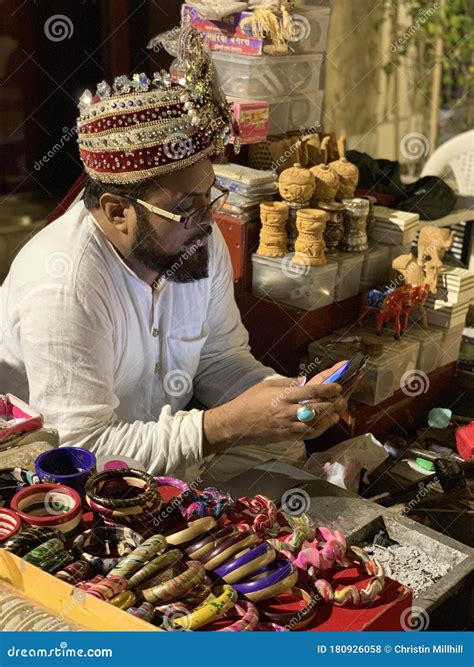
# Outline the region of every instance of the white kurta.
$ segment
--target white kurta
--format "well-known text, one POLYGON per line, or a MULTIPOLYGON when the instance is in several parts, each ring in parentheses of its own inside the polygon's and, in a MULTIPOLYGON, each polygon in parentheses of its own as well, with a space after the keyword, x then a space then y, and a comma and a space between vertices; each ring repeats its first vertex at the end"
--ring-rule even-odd
POLYGON ((59 429, 61 443, 85 447, 99 454, 123 454, 140 460, 151 473, 173 473, 190 479, 198 474, 209 483, 230 477, 270 457, 297 464, 304 460, 304 445, 299 440, 266 447, 240 446, 204 461, 207 472, 202 474, 202 410, 184 410, 193 395, 208 407, 219 406, 275 372, 251 356, 247 333, 234 300, 231 263, 225 242, 216 224, 209 240, 209 277, 188 284, 163 281, 153 290, 125 264, 80 200, 68 212, 36 235, 18 254, 0 291, 0 393, 10 392, 21 397, 43 413, 46 425, 59 429))

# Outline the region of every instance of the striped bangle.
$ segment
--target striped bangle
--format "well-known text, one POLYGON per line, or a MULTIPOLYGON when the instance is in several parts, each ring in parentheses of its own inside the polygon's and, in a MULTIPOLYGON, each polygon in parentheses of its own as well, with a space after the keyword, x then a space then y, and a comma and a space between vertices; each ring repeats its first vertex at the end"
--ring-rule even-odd
POLYGON ((3 545, 4 549, 21 557, 25 555, 34 548, 50 539, 55 538, 65 541, 65 535, 54 527, 40 527, 29 526, 23 527, 22 531, 15 534, 3 545))
POLYGON ((273 597, 290 589, 296 584, 298 577, 298 571, 294 565, 289 561, 285 559, 281 559, 269 566, 267 566, 253 573, 252 577, 248 581, 234 585, 238 593, 247 599, 256 602, 273 597), (262 578, 257 578, 261 575, 266 573, 268 575, 262 578))
POLYGON ((252 546, 257 543, 259 539, 255 532, 248 530, 250 531, 242 531, 226 540, 220 544, 212 551, 204 556, 201 560, 206 570, 211 571, 217 568, 224 563, 235 554, 248 547, 252 546))
POLYGON ((74 561, 74 557, 70 551, 64 551, 46 558, 45 560, 41 561, 38 565, 39 568, 49 573, 54 574, 65 566, 70 564, 74 561))
POLYGON ((59 539, 53 538, 37 546, 27 553, 22 559, 32 564, 38 566, 41 562, 59 553, 64 553, 64 543, 59 539))
POLYGON ((222 566, 214 570, 214 574, 223 579, 226 583, 233 584, 238 582, 248 577, 261 568, 268 565, 274 561, 276 557, 276 552, 266 541, 257 546, 236 558, 223 564, 222 566))
POLYGON ((187 524, 185 529, 166 535, 166 540, 168 544, 175 546, 183 545, 195 539, 204 533, 209 531, 217 527, 217 523, 213 517, 203 517, 187 524))
POLYGON ((128 583, 126 579, 122 576, 115 576, 107 575, 104 579, 88 588, 87 593, 103 600, 110 600, 127 589, 128 583))
POLYGON ((39 484, 23 488, 11 499, 11 509, 18 513, 22 520, 31 525, 43 527, 48 526, 57 527, 68 539, 76 532, 81 522, 82 512, 82 504, 80 496, 75 490, 63 485, 51 484, 39 484))
POLYGON ((81 558, 89 562, 95 571, 106 575, 122 558, 130 553, 144 541, 141 535, 124 526, 99 526, 88 530, 76 537, 72 545, 72 550, 77 558, 81 558))
POLYGON ((261 537, 273 527, 277 519, 277 509, 275 503, 265 496, 258 495, 253 498, 241 497, 237 502, 237 509, 241 511, 248 512, 255 516, 251 525, 242 522, 238 525, 240 529, 252 529, 261 537))
POLYGON ((237 613, 241 618, 232 623, 228 626, 224 628, 220 628, 216 631, 225 632, 240 632, 253 631, 257 625, 259 620, 259 612, 256 606, 252 602, 244 600, 235 605, 235 606, 231 613, 237 613))
POLYGON ((150 561, 130 577, 129 582, 129 587, 133 588, 138 586, 155 576, 159 572, 173 565, 182 558, 183 555, 181 551, 177 549, 173 549, 160 555, 150 561))
POLYGON ((206 554, 214 549, 225 539, 238 534, 238 529, 234 526, 227 526, 227 527, 212 530, 209 534, 195 542, 185 549, 186 554, 194 560, 199 560, 206 555, 206 554))
POLYGON ((87 481, 85 489, 86 499, 92 509, 104 514, 119 515, 123 512, 124 515, 139 514, 152 505, 158 510, 162 503, 154 477, 142 471, 131 469, 113 469, 91 475, 87 481))
POLYGON ((147 539, 129 554, 120 560, 117 564, 108 574, 111 575, 123 576, 129 579, 136 571, 141 569, 152 557, 163 552, 166 548, 166 539, 160 535, 156 535, 147 539))
POLYGON ((286 591, 286 595, 296 598, 304 603, 301 609, 289 611, 282 611, 274 610, 277 603, 274 599, 268 600, 267 605, 260 605, 260 611, 266 620, 277 623, 286 627, 291 630, 299 630, 307 626, 313 619, 318 609, 318 605, 319 597, 313 595, 301 585, 293 587, 290 591, 286 591))
POLYGON ((200 563, 193 561, 187 561, 188 570, 156 586, 142 590, 143 597, 150 602, 161 601, 165 602, 176 598, 191 590, 203 581, 206 573, 203 567, 200 563))
POLYGON ((21 519, 17 513, 4 507, 0 507, 0 543, 8 540, 20 530, 21 524, 21 519))
POLYGON ((89 562, 81 559, 71 562, 54 575, 61 580, 66 582, 73 586, 77 583, 86 579, 91 574, 92 568, 89 562))

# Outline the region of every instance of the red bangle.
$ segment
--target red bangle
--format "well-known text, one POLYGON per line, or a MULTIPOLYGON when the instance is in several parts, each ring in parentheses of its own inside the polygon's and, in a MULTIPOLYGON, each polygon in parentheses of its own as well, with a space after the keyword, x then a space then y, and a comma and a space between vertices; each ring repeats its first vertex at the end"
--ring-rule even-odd
POLYGON ((16 493, 11 502, 11 508, 27 523, 34 526, 54 526, 68 537, 75 533, 81 521, 82 511, 82 502, 78 492, 67 486, 55 484, 38 484, 26 487, 16 493))
POLYGON ((6 508, 0 507, 0 542, 7 540, 12 536, 18 532, 21 526, 21 519, 19 515, 15 512, 6 508))

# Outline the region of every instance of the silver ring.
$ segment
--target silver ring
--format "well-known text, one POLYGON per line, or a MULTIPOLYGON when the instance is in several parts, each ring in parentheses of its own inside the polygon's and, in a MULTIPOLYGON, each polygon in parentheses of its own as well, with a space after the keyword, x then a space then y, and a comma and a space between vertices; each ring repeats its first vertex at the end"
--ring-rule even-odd
POLYGON ((297 410, 297 414, 296 416, 298 421, 305 423, 314 420, 316 416, 316 412, 314 408, 310 405, 306 404, 300 404, 297 410))

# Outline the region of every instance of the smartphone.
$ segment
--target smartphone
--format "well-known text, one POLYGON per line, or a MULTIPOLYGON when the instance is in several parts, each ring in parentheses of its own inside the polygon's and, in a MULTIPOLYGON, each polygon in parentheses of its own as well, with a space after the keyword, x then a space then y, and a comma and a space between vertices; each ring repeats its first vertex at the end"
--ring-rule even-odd
POLYGON ((353 358, 349 360, 341 367, 322 382, 322 384, 336 383, 342 386, 346 385, 352 379, 359 374, 366 364, 369 356, 362 353, 358 353, 353 358))

